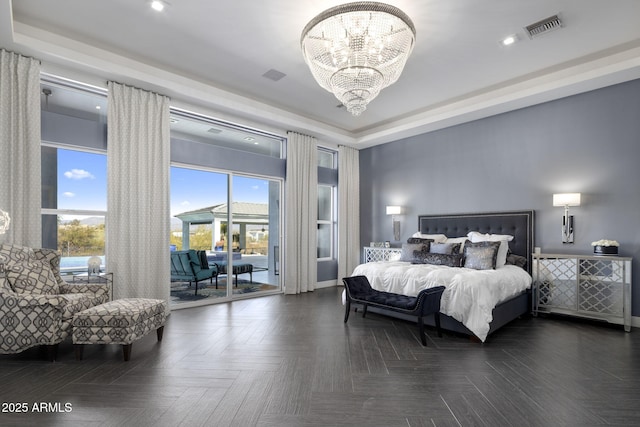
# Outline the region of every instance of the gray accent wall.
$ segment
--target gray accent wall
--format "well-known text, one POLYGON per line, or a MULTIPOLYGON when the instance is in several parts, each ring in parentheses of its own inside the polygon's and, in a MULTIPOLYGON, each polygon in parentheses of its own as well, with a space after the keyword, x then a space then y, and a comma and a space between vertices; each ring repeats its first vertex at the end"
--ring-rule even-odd
POLYGON ((405 209, 401 217, 401 242, 417 230, 417 215, 424 214, 460 213, 534 209, 535 213, 535 245, 547 253, 592 254, 591 242, 600 239, 613 239, 620 242, 620 255, 633 257, 632 315, 640 315, 640 80, 628 82, 362 150, 360 156, 361 243, 364 247, 371 241, 390 241, 394 244, 391 218, 385 214, 385 205, 400 205, 405 209), (582 205, 570 210, 575 219, 575 244, 561 243, 561 222, 564 208, 552 207, 552 193, 582 192, 582 205))
POLYGON ((98 121, 85 119, 47 111, 41 111, 41 137, 43 141, 66 145, 77 146, 96 149, 106 149, 107 135, 107 125, 98 121))

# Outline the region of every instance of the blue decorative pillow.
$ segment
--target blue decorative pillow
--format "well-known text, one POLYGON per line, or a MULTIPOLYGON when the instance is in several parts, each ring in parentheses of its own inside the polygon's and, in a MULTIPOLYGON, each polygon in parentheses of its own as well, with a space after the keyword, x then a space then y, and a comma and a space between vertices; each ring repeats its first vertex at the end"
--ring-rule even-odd
POLYGON ((484 241, 475 243, 471 242, 467 242, 464 247, 464 267, 474 269, 480 270, 495 269, 500 241, 484 241))
POLYGON ((429 252, 439 254, 459 254, 461 243, 432 243, 430 246, 429 252))
POLYGON ((430 252, 421 252, 415 251, 413 264, 423 264, 442 265, 452 267, 460 267, 462 262, 462 254, 442 254, 430 252))

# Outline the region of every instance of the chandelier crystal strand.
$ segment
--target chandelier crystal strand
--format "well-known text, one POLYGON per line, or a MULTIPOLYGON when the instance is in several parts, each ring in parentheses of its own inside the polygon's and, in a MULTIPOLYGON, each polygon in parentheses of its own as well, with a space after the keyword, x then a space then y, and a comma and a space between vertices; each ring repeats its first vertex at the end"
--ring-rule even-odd
POLYGON ((415 42, 415 28, 410 18, 398 8, 378 2, 354 2, 328 9, 311 20, 303 30, 301 38, 301 45, 305 60, 317 82, 325 89, 333 93, 352 114, 357 116, 365 110, 368 103, 376 97, 382 89, 397 81, 412 50, 415 42))

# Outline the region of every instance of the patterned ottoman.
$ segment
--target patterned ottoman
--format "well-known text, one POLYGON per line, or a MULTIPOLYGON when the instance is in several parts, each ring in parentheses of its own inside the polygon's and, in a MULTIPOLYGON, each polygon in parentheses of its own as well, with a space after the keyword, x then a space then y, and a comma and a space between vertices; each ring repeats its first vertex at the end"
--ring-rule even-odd
POLYGON ((74 315, 72 325, 72 335, 77 360, 82 360, 83 344, 122 344, 124 360, 128 362, 130 358, 132 343, 141 338, 149 332, 156 328, 158 341, 162 340, 167 305, 166 301, 158 299, 130 298, 116 300, 84 310, 74 315))

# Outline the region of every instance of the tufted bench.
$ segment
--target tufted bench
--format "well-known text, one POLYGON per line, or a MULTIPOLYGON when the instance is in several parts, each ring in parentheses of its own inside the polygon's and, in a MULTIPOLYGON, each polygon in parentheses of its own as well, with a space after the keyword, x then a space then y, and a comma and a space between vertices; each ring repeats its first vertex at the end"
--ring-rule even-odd
MULTIPOLYGON (((237 287, 237 277, 239 274, 250 273, 250 282, 252 283, 253 264, 242 262, 233 262, 232 273, 235 277, 235 283, 237 287)), ((218 274, 227 274, 227 264, 226 260, 221 262, 215 262, 218 270, 218 274)), ((216 286, 217 289, 217 283, 216 286)))
POLYGON ((131 352, 132 343, 141 338, 149 332, 156 329, 158 342, 162 340, 164 326, 166 318, 167 305, 166 301, 158 299, 129 298, 111 301, 82 311, 74 315, 72 325, 72 336, 77 360, 82 360, 83 344, 122 344, 124 360, 129 361, 131 352))
POLYGON ((348 321, 351 302, 362 304, 363 308, 363 317, 365 317, 367 311, 367 307, 369 306, 417 317, 418 326, 422 345, 426 346, 427 344, 424 332, 423 317, 433 314, 435 321, 438 336, 441 337, 440 320, 439 316, 440 304, 440 299, 446 287, 440 286, 422 290, 414 297, 375 290, 371 286, 366 276, 355 276, 351 277, 343 278, 346 292, 345 313, 344 324, 348 321))

